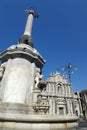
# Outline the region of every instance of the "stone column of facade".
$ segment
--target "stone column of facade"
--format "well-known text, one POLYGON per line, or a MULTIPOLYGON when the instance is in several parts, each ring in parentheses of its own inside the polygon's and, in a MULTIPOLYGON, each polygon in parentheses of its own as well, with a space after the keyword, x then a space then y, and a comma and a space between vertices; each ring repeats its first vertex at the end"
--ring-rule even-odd
POLYGON ((52 87, 52 93, 55 94, 55 86, 53 82, 52 87))
POLYGON ((62 87, 63 93, 62 91, 63 95, 63 97, 65 92, 64 89, 64 83, 62 87))
POLYGON ((87 97, 85 92, 84 97, 85 97, 85 101, 87 104, 87 97))
POLYGON ((81 103, 79 92, 77 92, 78 100, 79 107, 80 113, 79 112, 80 116, 83 116, 82 112, 82 108, 81 103))
POLYGON ((53 84, 49 83, 49 93, 51 93, 51 89, 52 85, 53 84))
POLYGON ((66 95, 68 98, 68 86, 66 84, 66 95))
POLYGON ((39 90, 41 89, 34 89, 33 92, 33 102, 34 104, 37 103, 37 98, 41 91, 39 90))
POLYGON ((67 89, 68 91, 68 95, 70 98, 70 93, 69 88, 70 90, 69 84, 67 89))
POLYGON ((66 93, 67 89, 66 91, 66 85, 64 85, 65 91, 65 98, 67 95, 67 91, 66 93))
POLYGON ((66 87, 64 83, 64 95, 66 98, 66 87))
POLYGON ((46 93, 48 94, 49 88, 48 87, 48 83, 47 81, 46 93))
POLYGON ((71 95, 70 90, 70 86, 68 86, 69 96, 70 98, 71 95))
POLYGON ((67 99, 67 114, 69 115, 73 115, 72 105, 72 101, 69 99, 67 99))
POLYGON ((49 98, 49 106, 50 106, 49 110, 49 114, 52 114, 52 100, 50 96, 49 98))
POLYGON ((49 82, 48 80, 47 89, 48 95, 49 93, 49 82))
POLYGON ((58 92, 58 86, 56 82, 55 87, 55 93, 57 96, 58 92))
POLYGON ((54 83, 52 83, 51 88, 51 93, 55 94, 54 93, 54 83))
POLYGON ((56 110, 55 106, 56 108, 55 99, 53 96, 53 104, 52 102, 53 109, 53 113, 55 116, 55 108, 56 110))

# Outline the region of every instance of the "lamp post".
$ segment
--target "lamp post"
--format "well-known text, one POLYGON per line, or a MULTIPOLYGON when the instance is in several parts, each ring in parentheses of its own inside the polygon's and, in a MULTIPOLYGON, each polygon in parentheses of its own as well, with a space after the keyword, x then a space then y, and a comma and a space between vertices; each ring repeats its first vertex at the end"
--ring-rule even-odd
POLYGON ((72 74, 73 74, 76 69, 77 71, 77 67, 72 65, 71 64, 70 62, 69 64, 63 67, 62 68, 62 69, 65 73, 67 76, 69 84, 72 86, 72 74))
POLYGON ((73 113, 76 114, 75 108, 74 95, 72 89, 72 74, 73 74, 76 69, 77 71, 77 67, 72 65, 71 64, 70 62, 69 64, 63 67, 62 68, 62 69, 65 73, 67 76, 67 78, 71 88, 72 101, 73 105, 73 113))

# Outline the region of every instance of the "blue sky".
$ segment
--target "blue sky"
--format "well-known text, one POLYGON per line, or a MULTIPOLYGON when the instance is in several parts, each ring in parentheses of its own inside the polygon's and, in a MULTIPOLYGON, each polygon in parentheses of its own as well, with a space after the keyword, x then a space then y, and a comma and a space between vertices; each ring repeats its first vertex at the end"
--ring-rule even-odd
POLYGON ((66 65, 70 62, 73 65, 77 66, 78 70, 74 73, 72 78, 73 82, 73 87, 74 91, 78 90, 80 91, 86 88, 87 88, 87 0, 13 0, 3 0, 1 1, 0 2, 0 52, 4 50, 13 44, 17 44, 20 37, 23 34, 27 18, 27 16, 24 12, 24 10, 33 7, 36 9, 39 14, 39 18, 34 20, 32 35, 32 36, 34 40, 34 47, 39 51, 46 61, 46 63, 43 68, 44 79, 45 78, 46 78, 50 75, 50 71, 51 72, 55 73, 58 68, 62 74, 62 70, 61 68, 66 65))

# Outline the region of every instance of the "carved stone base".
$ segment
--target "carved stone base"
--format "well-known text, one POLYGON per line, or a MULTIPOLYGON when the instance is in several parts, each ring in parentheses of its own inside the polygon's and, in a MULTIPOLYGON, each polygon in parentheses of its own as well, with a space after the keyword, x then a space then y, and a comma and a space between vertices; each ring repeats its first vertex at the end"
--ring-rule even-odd
POLYGON ((33 108, 35 112, 40 114, 44 114, 48 111, 50 106, 49 105, 41 104, 35 104, 34 103, 33 108))
POLYGON ((70 130, 74 129, 78 126, 77 119, 78 121, 77 117, 66 116, 64 117, 65 116, 60 116, 60 117, 56 115, 57 116, 51 115, 35 115, 31 114, 33 115, 23 114, 1 114, 0 112, 0 130, 67 130, 71 129, 70 130))

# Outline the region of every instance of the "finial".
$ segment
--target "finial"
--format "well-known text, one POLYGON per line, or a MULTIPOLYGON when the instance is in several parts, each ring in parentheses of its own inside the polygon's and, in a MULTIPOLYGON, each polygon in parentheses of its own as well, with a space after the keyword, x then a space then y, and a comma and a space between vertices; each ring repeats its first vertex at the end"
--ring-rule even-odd
POLYGON ((30 14, 31 14, 35 17, 33 18, 38 18, 39 16, 35 10, 34 8, 29 9, 31 10, 26 9, 25 12, 25 13, 30 14))

